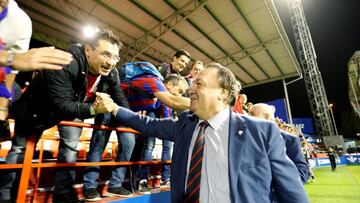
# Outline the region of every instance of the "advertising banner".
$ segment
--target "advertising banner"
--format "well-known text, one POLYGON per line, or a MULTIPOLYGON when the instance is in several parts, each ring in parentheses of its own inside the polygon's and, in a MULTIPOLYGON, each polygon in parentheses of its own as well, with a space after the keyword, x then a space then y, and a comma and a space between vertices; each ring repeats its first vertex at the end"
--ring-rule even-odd
MULTIPOLYGON (((337 165, 360 165, 360 154, 355 154, 357 155, 349 155, 339 156, 339 159, 336 161, 337 165)), ((330 166, 330 162, 328 158, 317 158, 315 159, 316 165, 317 167, 322 166, 330 166)))

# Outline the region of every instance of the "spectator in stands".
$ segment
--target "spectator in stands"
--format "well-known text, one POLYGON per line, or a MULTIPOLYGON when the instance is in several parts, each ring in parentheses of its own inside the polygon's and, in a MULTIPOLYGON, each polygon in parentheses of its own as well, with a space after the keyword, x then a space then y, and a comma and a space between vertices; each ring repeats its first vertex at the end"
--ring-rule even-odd
MULTIPOLYGON (((248 114, 249 110, 253 105, 253 103, 251 102, 246 102, 245 105, 245 109, 248 114)), ((247 99, 246 98, 246 100, 247 100, 247 99)))
MULTIPOLYGON (((102 158, 103 153, 107 145, 112 131, 108 130, 102 130, 94 129, 92 135, 88 153, 87 156, 87 162, 100 162, 102 158)), ((111 196, 130 197, 133 195, 131 191, 128 190, 123 187, 123 183, 125 179, 127 168, 126 166, 115 166, 112 171, 112 175, 108 183, 107 192, 102 196, 111 196)), ((100 173, 100 166, 90 166, 85 168, 85 172, 83 178, 84 191, 85 201, 96 201, 101 200, 101 195, 97 190, 98 184, 98 180, 100 173)), ((132 155, 134 149, 135 143, 135 135, 132 133, 116 132, 118 143, 118 148, 116 156, 115 161, 119 162, 124 161, 129 161, 132 155)), ((111 114, 107 113, 108 114, 100 114, 95 117, 95 124, 98 125, 112 126, 116 127, 120 125, 120 124, 111 114)))
MULTIPOLYGON (((144 74, 135 77, 128 82, 123 82, 122 87, 128 99, 131 110, 136 112, 145 111, 153 117, 164 118, 170 118, 172 113, 172 109, 184 110, 189 108, 190 103, 190 99, 181 96, 185 91, 186 81, 180 76, 176 74, 169 75, 163 83, 158 76, 151 74, 144 74)), ((145 146, 140 148, 144 150, 141 156, 141 160, 151 160, 151 154, 153 150, 155 139, 153 138, 146 138, 144 141, 145 146)), ((149 189, 145 186, 148 173, 148 167, 140 171, 140 180, 139 193, 150 193, 149 189)), ((162 159, 167 161, 170 157, 170 150, 172 145, 170 141, 164 141, 163 144, 164 149, 162 159)), ((163 177, 161 182, 163 185, 168 183, 169 175, 170 174, 168 166, 164 166, 163 177)))
POLYGON ((331 169, 334 173, 336 170, 336 160, 339 159, 337 154, 335 150, 331 147, 329 147, 328 150, 327 155, 329 159, 331 165, 331 169))
POLYGON ((246 94, 242 94, 239 92, 236 103, 233 109, 237 112, 243 114, 248 115, 248 110, 246 104, 248 99, 246 94))
MULTIPOLYGON (((93 103, 95 99, 94 95, 96 91, 107 92, 118 105, 128 107, 128 104, 119 85, 118 71, 114 68, 119 59, 119 50, 122 44, 109 30, 103 30, 98 32, 94 38, 88 40, 83 46, 79 45, 74 46, 69 50, 74 59, 69 65, 64 66, 62 70, 58 70, 42 71, 38 73, 24 93, 13 105, 13 115, 15 119, 15 134, 12 142, 12 146, 6 158, 6 163, 21 163, 23 160, 27 137, 31 135, 36 135, 36 142, 40 137, 43 131, 57 124, 63 120, 72 120, 77 121, 107 112, 102 102, 98 101, 95 106, 93 103)), ((75 162, 77 159, 77 148, 82 128, 58 125, 60 140, 58 162, 75 162)), ((55 179, 55 186, 53 194, 53 202, 77 202, 77 196, 72 187, 75 176, 74 170, 62 168, 54 173, 55 179)), ((14 171, 8 171, 1 177, 0 186, 0 200, 10 200, 11 189, 16 191, 17 187, 15 182, 16 174, 14 171)))
MULTIPOLYGON (((158 108, 159 103, 155 102, 158 100, 162 103, 169 107, 174 109, 185 110, 189 108, 190 103, 190 99, 172 94, 168 91, 161 80, 157 76, 150 74, 145 74, 136 77, 131 80, 127 83, 122 83, 121 85, 128 99, 131 110, 136 112, 141 111, 148 111, 150 112, 158 108), (136 88, 127 88, 131 86, 136 88), (155 97, 157 100, 154 100, 155 97)), ((180 85, 175 88, 184 89, 182 82, 180 85)), ((176 78, 182 78, 180 76, 176 78)))
POLYGON ((41 69, 61 69, 63 65, 70 63, 72 59, 71 54, 64 52, 53 47, 48 47, 28 50, 32 31, 32 24, 30 19, 26 13, 20 8, 14 0, 0 0, 0 139, 10 139, 10 134, 7 121, 8 113, 8 105, 12 98, 12 89, 17 71, 31 71, 41 69))
POLYGON ((243 104, 242 99, 243 101, 242 96, 241 92, 240 94, 241 89, 241 85, 239 81, 237 81, 238 85, 238 87, 239 91, 236 97, 236 100, 234 106, 233 105, 232 110, 238 113, 243 114, 244 114, 243 104))
POLYGON ((139 115, 116 105, 104 94, 96 94, 109 110, 113 109, 112 112, 118 120, 149 136, 155 136, 159 138, 174 141, 174 147, 171 171, 171 199, 173 203, 184 202, 271 202, 273 195, 278 195, 280 202, 309 202, 304 189, 298 176, 294 175, 297 171, 296 167, 290 160, 286 158, 284 142, 280 135, 279 129, 273 123, 240 115, 231 111, 230 106, 234 104, 238 88, 235 77, 230 70, 216 63, 210 63, 198 75, 189 91, 191 100, 190 110, 183 113, 177 121, 169 119, 160 120, 139 115))
MULTIPOLYGON (((302 182, 305 183, 308 181, 309 177, 309 173, 307 165, 305 160, 302 154, 300 138, 297 136, 281 130, 281 134, 285 142, 286 152, 287 155, 290 159, 296 166, 298 170, 298 173, 300 177, 302 182)), ((274 106, 263 103, 257 103, 252 106, 249 110, 249 115, 259 118, 271 121, 273 122, 275 118, 275 108, 274 106)))
POLYGON ((183 50, 179 50, 174 54, 173 59, 171 63, 162 63, 161 66, 158 67, 159 71, 165 79, 166 78, 172 74, 177 74, 181 75, 182 71, 186 68, 190 60, 191 56, 187 51, 183 50))
POLYGON ((200 72, 203 70, 204 66, 202 61, 195 61, 192 65, 190 72, 190 74, 186 76, 185 77, 185 78, 187 81, 190 87, 192 81, 194 80, 199 73, 200 72))
MULTIPOLYGON (((186 90, 187 85, 185 80, 181 76, 174 74, 168 76, 164 81, 164 85, 169 93, 175 96, 180 97, 186 90)), ((145 137, 141 160, 144 161, 151 161, 152 153, 154 149, 155 145, 156 137, 145 137)), ((147 166, 143 166, 140 168, 139 175, 140 181, 138 191, 144 194, 149 194, 150 192, 148 187, 149 167, 147 166)), ((172 109, 165 105, 161 104, 159 109, 153 111, 155 115, 150 117, 163 118, 174 118, 172 109)), ((162 140, 162 153, 161 160, 165 161, 166 160, 171 160, 171 153, 173 142, 166 140, 162 140)), ((160 186, 164 186, 169 187, 170 185, 170 166, 165 164, 162 168, 160 186)))

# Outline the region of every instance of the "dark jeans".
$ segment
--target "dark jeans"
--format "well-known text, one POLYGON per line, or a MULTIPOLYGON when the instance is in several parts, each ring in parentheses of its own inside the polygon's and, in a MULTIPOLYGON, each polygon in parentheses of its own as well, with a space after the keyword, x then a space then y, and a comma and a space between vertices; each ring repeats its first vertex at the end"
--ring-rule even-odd
MULTIPOLYGON (((111 131, 98 130, 94 130, 92 136, 90 146, 90 150, 87 156, 87 161, 92 162, 100 162, 104 151, 111 135, 111 131)), ((135 135, 131 133, 122 133, 118 132, 117 134, 118 144, 119 142, 117 155, 115 161, 129 161, 131 157, 135 144, 135 135)), ((99 176, 100 167, 98 166, 85 167, 84 182, 84 189, 97 188, 98 184, 97 180, 99 176)), ((126 167, 115 166, 112 172, 112 176, 107 187, 111 188, 118 187, 122 186, 126 173, 126 167)), ((102 116, 98 116, 95 121, 96 125, 102 124, 103 125, 112 125, 116 123, 115 119, 109 114, 102 116)))
MULTIPOLYGON (((152 159, 152 153, 154 149, 155 145, 156 138, 154 137, 145 137, 144 140, 144 145, 142 154, 141 159, 143 161, 151 161, 152 159)), ((165 140, 162 140, 163 149, 162 150, 162 155, 161 159, 162 161, 167 160, 171 160, 171 151, 173 144, 173 142, 165 140)), ((143 179, 147 179, 149 174, 149 166, 141 166, 139 173, 139 176, 140 180, 143 179)), ((162 180, 169 180, 170 178, 170 165, 163 165, 162 176, 162 180)), ((150 112, 148 116, 152 117, 156 117, 154 113, 150 112)))
POLYGON ((336 169, 336 159, 334 158, 329 158, 331 166, 331 169, 334 170, 336 169))
MULTIPOLYGON (((144 161, 151 161, 152 159, 152 154, 155 144, 156 138, 154 137, 145 137, 144 144, 144 146, 141 160, 144 161)), ((173 145, 173 142, 165 140, 162 140, 163 145, 162 154, 161 160, 171 160, 171 149, 173 145)), ((139 178, 142 179, 147 179, 149 174, 149 166, 141 166, 139 173, 139 178)), ((170 165, 163 165, 162 176, 162 180, 169 180, 170 178, 170 165)))

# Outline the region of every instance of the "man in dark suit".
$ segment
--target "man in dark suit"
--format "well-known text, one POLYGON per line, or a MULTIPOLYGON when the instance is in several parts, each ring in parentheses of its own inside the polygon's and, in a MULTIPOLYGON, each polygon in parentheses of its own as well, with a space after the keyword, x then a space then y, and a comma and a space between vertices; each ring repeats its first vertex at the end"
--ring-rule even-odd
MULTIPOLYGON (((302 153, 300 138, 297 136, 289 133, 283 130, 281 130, 281 134, 285 142, 286 152, 286 154, 290 159, 296 166, 298 170, 300 176, 303 183, 307 182, 310 176, 307 164, 304 157, 302 153)), ((272 121, 274 121, 275 117, 275 111, 276 111, 275 107, 264 103, 257 103, 259 104, 255 104, 250 108, 249 113, 252 116, 272 121)))
POLYGON ((174 146, 171 170, 171 199, 173 203, 184 202, 259 202, 266 203, 271 202, 275 194, 281 202, 292 202, 305 203, 309 201, 299 178, 296 167, 286 156, 284 142, 280 135, 280 130, 271 122, 241 115, 231 111, 230 107, 234 102, 239 89, 234 75, 230 70, 216 63, 210 63, 198 75, 189 91, 191 101, 190 110, 183 113, 178 120, 166 119, 156 119, 138 115, 124 108, 116 106, 107 95, 102 93, 97 93, 99 101, 109 109, 115 115, 118 120, 148 136, 155 136, 159 138, 174 141, 174 146))

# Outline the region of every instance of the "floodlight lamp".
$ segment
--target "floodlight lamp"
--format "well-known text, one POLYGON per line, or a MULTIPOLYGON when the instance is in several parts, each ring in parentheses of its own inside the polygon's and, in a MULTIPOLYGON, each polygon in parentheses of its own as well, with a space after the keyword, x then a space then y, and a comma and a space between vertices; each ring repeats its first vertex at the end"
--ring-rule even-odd
POLYGON ((100 30, 96 27, 89 25, 85 26, 83 29, 83 33, 86 38, 90 38, 94 37, 95 33, 99 31, 100 30))

